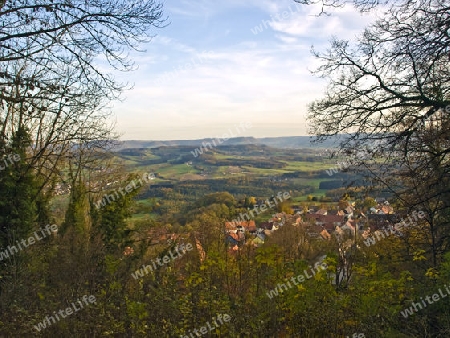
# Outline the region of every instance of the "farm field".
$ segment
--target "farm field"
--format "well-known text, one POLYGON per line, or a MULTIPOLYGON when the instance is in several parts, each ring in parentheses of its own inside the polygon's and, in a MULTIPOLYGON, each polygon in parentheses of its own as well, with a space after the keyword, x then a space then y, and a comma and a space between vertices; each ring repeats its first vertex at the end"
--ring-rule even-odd
POLYGON ((328 182, 341 186, 348 174, 338 173, 330 177, 325 171, 336 164, 330 159, 312 154, 310 149, 280 149, 257 145, 244 145, 242 146, 225 146, 206 151, 196 158, 190 153, 192 147, 164 147, 148 149, 123 149, 115 154, 118 161, 122 161, 127 170, 140 173, 153 173, 157 176, 144 191, 137 197, 138 201, 132 222, 156 213, 161 213, 164 208, 181 208, 186 200, 193 201, 205 194, 222 191, 228 191, 240 199, 247 196, 264 199, 269 197, 278 191, 289 191, 292 195, 291 203, 307 202, 311 196, 318 200, 324 197, 328 190, 321 188, 321 183, 328 182), (166 196, 166 188, 172 189, 171 206, 165 205, 156 207, 146 202, 152 198, 166 196))

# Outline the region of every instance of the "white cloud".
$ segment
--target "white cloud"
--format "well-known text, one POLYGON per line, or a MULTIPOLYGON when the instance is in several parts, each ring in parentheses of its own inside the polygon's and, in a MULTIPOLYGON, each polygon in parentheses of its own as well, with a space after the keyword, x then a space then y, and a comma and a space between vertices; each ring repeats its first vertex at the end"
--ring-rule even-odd
POLYGON ((213 2, 205 0, 183 0, 169 6, 170 10, 188 21, 188 25, 196 25, 192 17, 203 18, 207 21, 213 17, 218 22, 198 23, 196 39, 187 39, 178 31, 165 31, 148 46, 149 54, 139 55, 136 60, 140 67, 139 72, 132 73, 135 89, 125 94, 127 100, 116 104, 114 110, 117 114, 119 131, 125 132, 124 139, 171 139, 213 137, 222 130, 242 121, 251 121, 254 126, 247 134, 257 136, 304 135, 306 131, 305 115, 308 103, 321 96, 325 86, 325 82, 312 76, 309 70, 316 69, 317 62, 310 53, 311 45, 324 47, 332 34, 345 38, 353 38, 369 20, 350 8, 339 9, 332 17, 317 17, 318 9, 314 7, 298 7, 290 0, 275 1, 263 0, 218 0, 213 2), (233 23, 234 15, 241 12, 252 13, 249 17, 247 35, 243 38, 233 33, 236 29, 224 29, 227 39, 213 44, 207 30, 223 21, 233 23), (273 20, 263 35, 251 36, 250 27, 260 24, 262 20, 273 20), (273 19, 287 10, 291 6, 290 15, 285 14, 283 20, 273 19), (236 11, 224 18, 224 9, 236 11), (194 63, 190 60, 199 58, 203 61, 194 63))
MULTIPOLYGON (((320 11, 316 6, 303 9, 292 14, 285 19, 279 20, 272 20, 270 23, 271 28, 276 32, 283 33, 288 36, 318 40, 323 39, 328 39, 332 36, 338 36, 344 39, 354 39, 357 35, 361 33, 363 29, 367 24, 375 19, 375 15, 368 15, 370 14, 361 15, 357 10, 350 6, 338 9, 330 16, 323 15, 317 16, 320 11)), ((277 35, 282 39, 284 35, 277 35)))
MULTIPOLYGON (((236 46, 232 49, 215 52, 208 56, 203 63, 192 69, 178 73, 176 77, 157 86, 150 82, 136 84, 136 89, 128 95, 124 105, 135 112, 135 124, 129 124, 127 129, 133 129, 134 138, 150 138, 146 133, 151 132, 154 138, 165 138, 169 126, 191 126, 190 132, 205 137, 211 125, 221 126, 240 122, 244 116, 256 125, 265 125, 264 130, 270 130, 267 126, 273 124, 272 135, 286 133, 282 130, 276 130, 277 123, 289 121, 294 124, 305 125, 304 116, 308 102, 320 91, 322 84, 311 76, 305 67, 311 56, 292 52, 292 50, 247 48, 247 44, 236 46), (283 61, 283 55, 291 54, 290 59, 283 61), (194 132, 194 126, 199 127, 199 132, 194 132), (139 131, 143 125, 147 127, 139 131)), ((119 124, 123 126, 122 119, 130 120, 129 116, 119 116, 119 124)), ((299 134, 304 134, 306 130, 297 129, 299 134)), ((252 132, 257 134, 257 127, 252 132)))

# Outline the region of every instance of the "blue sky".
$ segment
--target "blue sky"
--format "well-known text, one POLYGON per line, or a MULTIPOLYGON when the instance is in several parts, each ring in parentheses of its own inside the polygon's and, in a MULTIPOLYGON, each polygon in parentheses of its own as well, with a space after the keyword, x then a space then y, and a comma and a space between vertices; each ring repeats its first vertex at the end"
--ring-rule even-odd
POLYGON ((307 135, 307 123, 305 118, 308 103, 315 99, 320 98, 326 86, 326 81, 315 78, 310 72, 318 65, 310 52, 312 44, 318 51, 327 49, 331 36, 353 40, 375 16, 366 14, 362 15, 350 6, 334 11, 331 16, 316 16, 321 10, 314 6, 302 6, 290 0, 173 0, 165 2, 165 13, 169 18, 167 27, 155 30, 156 37, 145 47, 146 53, 132 54, 138 68, 135 72, 116 75, 119 80, 134 84, 133 90, 125 92, 122 102, 115 102, 113 108, 116 119, 116 127, 122 139, 147 140, 195 139, 221 136, 229 129, 243 122, 251 123, 252 127, 247 129, 238 136, 270 137, 307 135))

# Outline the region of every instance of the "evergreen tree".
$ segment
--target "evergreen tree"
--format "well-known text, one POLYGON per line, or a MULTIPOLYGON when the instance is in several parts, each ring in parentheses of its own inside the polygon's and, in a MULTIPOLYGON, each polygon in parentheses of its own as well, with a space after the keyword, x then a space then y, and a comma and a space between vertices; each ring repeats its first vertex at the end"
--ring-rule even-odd
POLYGON ((36 203, 38 191, 35 177, 31 168, 27 161, 27 151, 31 145, 31 141, 27 130, 22 125, 12 136, 10 144, 5 146, 1 152, 3 170, 0 170, 0 246, 5 247, 27 237, 30 233, 36 220, 37 207, 36 203))

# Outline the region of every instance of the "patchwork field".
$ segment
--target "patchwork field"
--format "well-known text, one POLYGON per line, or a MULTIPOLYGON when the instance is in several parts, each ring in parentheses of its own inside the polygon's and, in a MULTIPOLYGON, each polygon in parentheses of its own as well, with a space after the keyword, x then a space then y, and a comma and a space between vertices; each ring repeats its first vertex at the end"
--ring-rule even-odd
POLYGON ((155 148, 123 149, 116 153, 117 160, 122 162, 129 171, 140 173, 153 173, 157 176, 140 196, 134 213, 133 220, 137 220, 152 215, 156 212, 161 214, 165 208, 169 210, 180 209, 186 200, 193 201, 209 193, 227 191, 238 197, 252 196, 256 198, 267 198, 278 191, 290 191, 293 203, 306 201, 312 197, 316 200, 322 200, 328 190, 320 187, 322 182, 331 182, 337 187, 343 186, 347 173, 338 173, 332 176, 327 175, 326 170, 336 165, 336 161, 318 155, 316 151, 309 149, 281 149, 273 148, 263 145, 234 145, 230 146, 222 146, 204 151, 202 155, 195 157, 191 154, 192 146, 167 146, 155 148), (152 198, 161 198, 165 201, 160 205, 155 205, 155 200, 148 202, 152 198))

